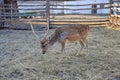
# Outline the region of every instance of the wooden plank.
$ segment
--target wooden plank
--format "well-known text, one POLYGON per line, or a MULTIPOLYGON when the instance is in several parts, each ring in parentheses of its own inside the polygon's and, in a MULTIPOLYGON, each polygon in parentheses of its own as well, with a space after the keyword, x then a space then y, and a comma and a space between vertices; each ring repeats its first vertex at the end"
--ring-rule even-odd
MULTIPOLYGON (((68 4, 63 5, 65 4, 56 4, 58 5, 54 4, 55 5, 51 4, 51 6, 89 6, 93 5, 93 3, 90 4, 79 4, 75 5, 71 4, 72 5, 68 4)), ((103 4, 103 3, 94 3, 94 4, 98 5, 103 4)), ((110 3, 104 3, 104 4, 104 5, 108 5, 110 3)))
MULTIPOLYGON (((104 22, 100 23, 100 22, 95 23, 93 22, 94 23, 82 22, 50 22, 51 25, 57 25, 70 24, 81 24, 94 25, 105 25, 109 22, 104 22)), ((31 22, 34 24, 46 25, 46 22, 31 22)), ((30 22, 25 22, 28 23, 30 22)))
POLYGON ((99 19, 103 18, 107 18, 109 16, 101 16, 89 15, 52 15, 56 18, 79 18, 84 19, 84 18, 88 19, 95 18, 101 18, 99 19))
MULTIPOLYGON (((56 21, 54 20, 59 21, 60 19, 60 21, 64 20, 73 21, 71 20, 76 21, 97 21, 102 20, 100 21, 108 20, 108 18, 87 18, 89 19, 85 18, 52 18, 49 20, 53 20, 56 21)), ((22 18, 19 20, 23 21, 21 20, 25 21, 29 20, 34 21, 48 21, 44 18, 30 18, 26 19, 22 18)))
POLYGON ((101 9, 107 9, 111 7, 106 7, 102 8, 98 7, 100 8, 95 7, 97 8, 78 8, 80 9, 74 8, 75 9, 67 8, 49 8, 52 10, 74 10, 72 11, 77 10, 88 10, 101 9))
POLYGON ((56 19, 50 21, 55 22, 64 22, 62 21, 67 22, 101 22, 110 21, 108 19, 104 20, 75 20, 71 19, 73 20, 67 20, 69 19, 65 20, 66 19, 60 20, 54 20, 56 19))
MULTIPOLYGON (((101 21, 99 22, 104 21, 108 21, 108 19, 82 19, 84 20, 80 19, 51 19, 51 21, 77 21, 82 22, 80 21, 91 22, 98 22, 101 21)), ((37 22, 46 22, 46 19, 30 19, 32 20, 30 21, 37 22)), ((31 20, 29 19, 20 19, 20 21, 26 21, 31 20)))
POLYGON ((50 2, 49 1, 51 0, 46 0, 46 11, 47 23, 47 30, 49 30, 50 24, 50 2))
POLYGON ((101 24, 105 24, 109 22, 76 22, 78 21, 72 22, 63 22, 65 21, 61 22, 57 22, 53 21, 55 22, 50 22, 50 24, 86 24, 90 25, 101 24))

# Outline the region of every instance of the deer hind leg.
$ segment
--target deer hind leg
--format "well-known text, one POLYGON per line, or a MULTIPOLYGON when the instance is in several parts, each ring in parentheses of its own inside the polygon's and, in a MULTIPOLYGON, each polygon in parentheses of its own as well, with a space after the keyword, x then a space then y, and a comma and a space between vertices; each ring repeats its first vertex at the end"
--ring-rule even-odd
POLYGON ((64 41, 62 42, 61 43, 61 51, 62 53, 66 53, 65 50, 65 41, 64 41))

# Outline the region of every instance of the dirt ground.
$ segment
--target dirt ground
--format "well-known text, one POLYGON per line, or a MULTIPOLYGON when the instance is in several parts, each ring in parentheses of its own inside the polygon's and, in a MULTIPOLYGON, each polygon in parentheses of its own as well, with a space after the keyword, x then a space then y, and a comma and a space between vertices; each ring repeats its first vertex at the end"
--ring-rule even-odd
MULTIPOLYGON (((33 34, 32 31, 16 30, 0 30, 0 80, 120 80, 120 31, 117 31, 104 28, 90 28, 90 31, 88 37, 89 52, 87 53, 86 49, 85 49, 77 56, 75 55, 79 49, 79 45, 80 44, 76 45, 73 43, 68 43, 66 46, 66 53, 67 53, 64 59, 60 62, 59 61, 61 55, 65 55, 60 53, 60 44, 57 43, 49 49, 47 54, 43 55, 41 52, 40 45, 36 38, 33 34)), ((43 36, 45 32, 40 31, 36 31, 36 32, 39 36, 43 36)), ((52 33, 55 30, 51 30, 52 33)))

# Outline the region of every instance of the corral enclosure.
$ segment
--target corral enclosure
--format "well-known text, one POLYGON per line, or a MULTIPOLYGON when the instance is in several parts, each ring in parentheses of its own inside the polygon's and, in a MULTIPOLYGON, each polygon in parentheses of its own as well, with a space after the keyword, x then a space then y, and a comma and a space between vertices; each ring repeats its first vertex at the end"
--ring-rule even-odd
MULTIPOLYGON (((67 1, 65 0, 60 1, 54 0, 37 0, 31 1, 33 0, 24 1, 20 0, 16 0, 12 2, 13 1, 6 1, 2 0, 0 3, 0 19, 1 17, 0 24, 1 25, 0 27, 7 27, 3 24, 6 24, 20 22, 27 22, 30 20, 35 23, 37 23, 47 25, 48 28, 49 26, 49 24, 81 24, 96 25, 107 26, 105 25, 110 23, 115 24, 115 26, 119 26, 119 0, 105 0, 107 1, 101 0, 91 0, 90 2, 87 0, 74 0, 76 1, 68 0, 67 1), (111 18, 112 13, 117 18, 113 18, 111 21, 112 16, 111 18), (110 18, 107 17, 110 16, 110 18)), ((14 25, 13 26, 14 28, 14 25)))
MULTIPOLYGON (((44 56, 41 52, 40 45, 36 38, 33 34, 32 31, 16 30, 0 30, 0 79, 3 80, 115 80, 113 79, 119 80, 120 78, 120 44, 120 36, 120 32, 118 31, 111 30, 104 28, 98 27, 100 28, 90 28, 90 31, 88 37, 89 52, 88 54, 85 48, 82 53, 81 53, 77 56, 75 55, 77 52, 79 48, 79 44, 75 45, 74 43, 67 43, 66 47, 66 51, 67 53, 65 57, 61 62, 59 62, 60 56, 66 54, 61 54, 60 51, 60 45, 57 43, 49 49, 47 53, 44 56)), ((45 32, 41 31, 36 31, 36 32, 39 36, 43 36, 45 32)), ((51 35, 54 31, 54 29, 49 31, 51 35)))
MULTIPOLYGON (((31 4, 28 5, 24 4, 18 4, 19 8, 16 10, 34 11, 36 12, 17 13, 13 11, 17 9, 16 8, 15 6, 11 4, 9 8, 5 6, 9 4, 2 5, 2 8, 0 8, 0 23, 4 24, 4 27, 6 27, 10 29, 0 30, 0 80, 120 80, 120 44, 120 35, 120 31, 110 30, 106 28, 106 24, 110 24, 107 26, 115 26, 119 27, 119 12, 119 0, 109 0, 114 2, 110 4, 109 4, 108 0, 104 0, 102 1, 107 1, 102 3, 96 0, 92 0, 92 1, 96 1, 93 5, 92 3, 86 4, 70 4, 74 1, 66 1, 65 4, 58 4, 49 3, 48 0, 45 1, 43 0, 44 4, 35 4, 37 5, 31 4), (63 24, 86 24, 90 25, 90 31, 88 37, 88 41, 89 53, 85 48, 77 57, 76 54, 79 49, 79 44, 71 43, 72 42, 67 43, 66 48, 67 55, 60 53, 60 44, 57 43, 48 50, 47 54, 43 55, 41 52, 40 44, 39 42, 33 34, 30 27, 28 21, 31 20, 35 29, 37 34, 41 37, 45 36, 44 35, 45 30, 42 29, 45 27, 49 27, 49 25, 55 28, 57 27, 61 27, 65 26, 63 24), (106 8, 110 13, 110 17, 108 19, 108 14, 109 12, 107 14, 103 14, 107 12, 100 13, 103 9, 103 12, 106 8), (43 6, 45 7, 33 8, 34 9, 29 8, 27 8, 31 6, 43 6), (65 57, 62 61, 58 62, 63 54, 65 57), (9 10, 10 10, 9 13, 4 13, 4 9, 9 10), (50 12, 54 12, 60 12, 58 11, 62 12, 58 14, 54 14, 50 12), (84 11, 88 11, 90 13, 84 13, 84 11), (24 29, 22 30, 12 30, 14 29, 24 29), (84 6, 79 8, 78 7, 78 6, 84 6), (82 13, 78 12, 82 11, 82 13), (115 15, 115 18, 111 18, 114 17, 115 15), (58 6, 63 6, 61 7, 58 6), (88 7, 85 6, 90 6, 88 7)), ((56 30, 54 29, 50 29, 49 32, 49 36, 56 30)), ((80 1, 76 0, 79 2, 85 2, 82 0, 80 1)), ((28 2, 32 0, 30 0, 29 1, 25 1, 26 4, 28 2)), ((59 1, 55 2, 59 3, 59 1)), ((38 1, 40 0, 35 0, 38 1)), ((89 0, 84 0, 87 1, 89 0)))
MULTIPOLYGON (((101 0, 91 0, 89 3, 88 0, 77 0, 73 1, 71 0, 63 1, 65 0, 60 1, 48 0, 33 0, 35 1, 30 0, 26 1, 18 0, 11 2, 13 1, 6 1, 2 0, 1 2, 0 0, 0 19, 1 17, 0 24, 0 28, 3 27, 8 27, 8 28, 10 27, 5 25, 8 24, 12 24, 12 27, 15 28, 17 27, 12 23, 21 22, 27 22, 30 20, 34 23, 40 24, 47 25, 48 28, 50 23, 51 24, 55 25, 56 24, 86 24, 91 25, 106 26, 107 23, 107 26, 115 27, 115 28, 120 26, 119 21, 120 23, 119 10, 119 0, 105 0, 107 1, 101 0), (111 17, 108 17, 109 16, 111 17)), ((16 26, 20 28, 22 27, 20 26, 16 26)))

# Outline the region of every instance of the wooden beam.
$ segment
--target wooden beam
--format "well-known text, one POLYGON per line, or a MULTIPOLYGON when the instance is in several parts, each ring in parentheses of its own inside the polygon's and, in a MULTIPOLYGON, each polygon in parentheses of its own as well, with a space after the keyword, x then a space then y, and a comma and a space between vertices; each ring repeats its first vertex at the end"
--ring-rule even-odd
POLYGON ((46 0, 46 11, 47 23, 47 31, 49 29, 50 25, 50 0, 46 0))
POLYGON ((113 1, 111 0, 109 0, 110 6, 110 15, 114 14, 113 13, 112 7, 113 1))
POLYGON ((54 21, 49 24, 84 24, 93 25, 104 24, 108 23, 108 21, 106 22, 78 22, 80 21, 76 22, 78 21, 72 22, 64 22, 66 21, 60 22, 59 21, 57 22, 54 21))

